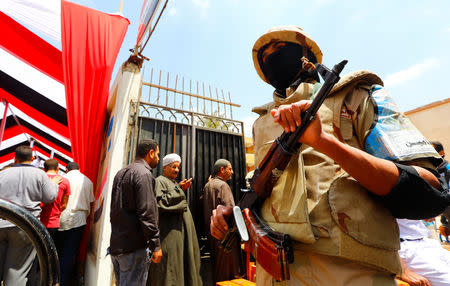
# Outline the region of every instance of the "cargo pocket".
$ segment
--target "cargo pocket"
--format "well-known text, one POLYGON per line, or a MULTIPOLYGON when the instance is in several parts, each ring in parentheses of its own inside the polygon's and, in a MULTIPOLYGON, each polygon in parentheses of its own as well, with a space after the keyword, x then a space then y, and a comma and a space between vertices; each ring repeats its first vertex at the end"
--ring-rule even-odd
MULTIPOLYGON (((315 243, 315 238, 310 224, 307 203, 307 196, 305 184, 305 178, 303 172, 299 172, 303 167, 303 161, 299 155, 291 157, 291 160, 277 182, 270 197, 266 199, 261 209, 261 215, 274 230, 284 233, 289 234, 293 240, 305 243, 315 243)), ((271 148, 269 143, 259 149, 267 148, 271 148)))
POLYGON ((331 214, 334 222, 338 225, 341 230, 360 243, 369 246, 386 250, 396 251, 400 248, 399 239, 399 230, 395 219, 387 209, 372 197, 369 194, 356 180, 347 174, 343 174, 336 179, 331 185, 328 194, 328 199, 331 210, 331 214))

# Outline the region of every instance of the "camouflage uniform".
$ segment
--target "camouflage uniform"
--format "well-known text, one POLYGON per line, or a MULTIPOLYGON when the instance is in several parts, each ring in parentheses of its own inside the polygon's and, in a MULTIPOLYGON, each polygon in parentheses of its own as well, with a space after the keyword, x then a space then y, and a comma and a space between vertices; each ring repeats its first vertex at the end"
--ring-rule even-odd
MULTIPOLYGON (((273 229, 290 234, 294 241, 294 263, 289 265, 291 280, 277 283, 261 267, 257 268, 257 285, 396 285, 394 279, 395 273, 401 273, 401 266, 397 252, 400 246, 398 226, 389 211, 371 197, 362 186, 330 158, 306 145, 302 145, 299 154, 291 160, 275 186, 271 195, 262 206, 261 214, 273 229)), ((319 110, 323 131, 358 149, 364 150, 364 140, 374 120, 374 109, 369 93, 371 86, 384 84, 379 77, 369 71, 358 71, 343 77, 319 110)), ((279 136, 283 131, 280 125, 274 122, 269 110, 284 104, 290 104, 303 99, 311 99, 320 86, 313 83, 301 83, 295 90, 289 87, 286 91, 286 98, 281 97, 275 91, 272 102, 252 110, 260 115, 254 124, 253 129, 255 145, 255 166, 259 164, 275 138, 279 136)), ((290 41, 311 49, 320 63, 322 55, 316 43, 298 27, 287 26, 273 29, 258 39, 253 49, 253 57, 255 66, 262 79, 268 82, 259 65, 257 54, 260 48, 273 41, 290 41)), ((413 158, 420 160, 421 156, 413 158)), ((428 164, 424 159, 423 164, 428 164)))

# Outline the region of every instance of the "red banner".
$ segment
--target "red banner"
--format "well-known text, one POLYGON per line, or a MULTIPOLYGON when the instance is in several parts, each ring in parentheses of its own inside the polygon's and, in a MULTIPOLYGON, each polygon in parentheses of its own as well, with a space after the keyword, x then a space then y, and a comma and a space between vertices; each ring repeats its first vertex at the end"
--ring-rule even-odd
POLYGON ((118 15, 111 15, 63 0, 61 10, 63 70, 66 95, 68 122, 74 161, 78 163, 81 172, 91 179, 95 187, 97 184, 97 176, 102 140, 110 82, 115 62, 129 24, 129 20, 118 15))

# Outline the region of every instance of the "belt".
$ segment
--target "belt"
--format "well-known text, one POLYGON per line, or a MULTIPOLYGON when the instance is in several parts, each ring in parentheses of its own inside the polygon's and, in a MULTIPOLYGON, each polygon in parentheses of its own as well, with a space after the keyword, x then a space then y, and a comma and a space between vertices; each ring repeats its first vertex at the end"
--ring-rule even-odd
POLYGON ((400 238, 400 242, 409 241, 416 241, 423 240, 423 238, 412 239, 408 239, 400 238))

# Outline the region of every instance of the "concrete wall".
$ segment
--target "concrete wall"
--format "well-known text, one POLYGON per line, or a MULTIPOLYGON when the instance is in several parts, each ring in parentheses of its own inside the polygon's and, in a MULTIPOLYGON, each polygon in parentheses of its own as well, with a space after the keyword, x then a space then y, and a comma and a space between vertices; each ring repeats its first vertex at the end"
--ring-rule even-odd
POLYGON ((138 101, 140 86, 142 77, 138 67, 132 63, 124 63, 118 73, 112 88, 108 104, 109 123, 107 130, 104 131, 104 138, 97 189, 101 190, 100 196, 95 202, 93 219, 91 222, 89 246, 87 253, 85 268, 85 286, 113 285, 113 270, 110 255, 106 252, 109 246, 111 230, 110 217, 110 205, 112 184, 115 174, 125 165, 127 138, 128 134, 127 132, 130 121, 130 106, 138 101))
POLYGON ((440 141, 443 145, 446 152, 446 159, 450 159, 450 98, 429 104, 406 112, 405 113, 413 123, 429 141, 440 141))

